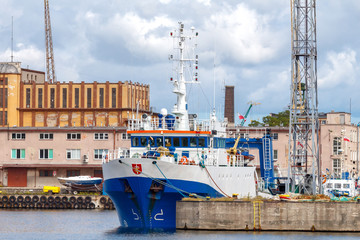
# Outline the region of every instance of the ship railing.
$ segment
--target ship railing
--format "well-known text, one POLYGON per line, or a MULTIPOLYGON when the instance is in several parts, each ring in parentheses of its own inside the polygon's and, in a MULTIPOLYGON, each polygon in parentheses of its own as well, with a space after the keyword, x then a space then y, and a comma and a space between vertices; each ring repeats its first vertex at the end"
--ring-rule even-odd
POLYGON ((240 153, 240 155, 232 155, 228 154, 227 157, 227 165, 231 167, 243 167, 245 166, 245 162, 244 155, 243 157, 240 153))
POLYGON ((121 158, 129 158, 130 156, 130 150, 125 148, 118 148, 118 149, 110 151, 103 151, 102 154, 102 162, 105 163, 106 163, 113 160, 121 158))
MULTIPOLYGON (((174 121, 170 121, 155 118, 150 120, 133 119, 129 119, 128 122, 128 130, 130 131, 147 130, 161 130, 159 129, 168 130, 176 130, 177 128, 177 123, 176 118, 174 121)), ((211 131, 211 125, 209 120, 204 120, 190 119, 189 122, 189 130, 194 131, 211 131)))

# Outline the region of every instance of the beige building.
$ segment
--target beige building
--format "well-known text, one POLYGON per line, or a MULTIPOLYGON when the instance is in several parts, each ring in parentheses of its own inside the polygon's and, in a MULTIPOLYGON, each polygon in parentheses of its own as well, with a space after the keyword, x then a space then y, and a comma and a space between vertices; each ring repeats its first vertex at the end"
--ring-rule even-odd
POLYGON ((102 176, 101 164, 102 153, 121 148, 127 148, 131 145, 127 138, 126 127, 130 118, 138 118, 144 113, 150 114, 149 85, 129 82, 98 82, 84 83, 65 82, 47 83, 44 72, 21 68, 21 63, 17 62, 0 63, 0 137, 1 141, 0 150, 0 186, 19 187, 41 187, 45 185, 60 185, 56 177, 60 177, 86 175, 95 176, 102 176))
POLYGON ((3 139, 0 149, 0 185, 12 187, 41 187, 45 185, 51 185, 60 186, 57 177, 86 175, 93 176, 102 176, 102 170, 101 168, 103 152, 111 152, 115 149, 130 147, 130 141, 127 136, 125 128, 96 127, 80 128, 73 127, 69 128, 52 128, 0 128, 0 139, 3 139))
MULTIPOLYGON (((342 174, 349 174, 349 176, 357 176, 358 166, 358 154, 357 150, 358 144, 357 140, 358 126, 351 123, 351 114, 344 112, 332 112, 334 111, 324 114, 320 114, 319 118, 320 124, 320 157, 322 174, 330 173, 333 176, 339 178, 342 174)), ((242 137, 255 138, 260 138, 264 135, 267 128, 271 130, 271 134, 273 138, 273 154, 275 175, 284 177, 288 175, 289 141, 289 128, 285 127, 270 127, 258 128, 242 127, 244 128, 228 129, 233 135, 242 134, 242 137)), ((256 149, 250 149, 250 153, 255 155, 254 164, 260 169, 259 156, 259 151, 256 149)), ((311 172, 311 163, 309 163, 309 172, 311 172)))

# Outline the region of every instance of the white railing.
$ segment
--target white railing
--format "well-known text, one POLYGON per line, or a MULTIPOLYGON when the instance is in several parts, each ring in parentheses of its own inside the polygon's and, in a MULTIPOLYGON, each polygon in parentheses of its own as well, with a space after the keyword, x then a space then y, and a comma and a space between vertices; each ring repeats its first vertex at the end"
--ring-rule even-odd
POLYGON ((130 157, 130 153, 129 149, 125 149, 119 148, 119 149, 111 151, 105 152, 104 150, 102 153, 102 162, 105 163, 106 163, 115 159, 124 158, 128 158, 130 157))
MULTIPOLYGON (((173 122, 166 122, 166 120, 161 120, 160 119, 161 123, 160 125, 159 119, 143 120, 139 119, 129 119, 128 124, 128 130, 132 131, 141 130, 155 130, 159 129, 168 130, 176 130, 177 124, 176 120, 175 118, 173 122)), ((210 121, 208 120, 200 120, 190 119, 189 122, 189 130, 194 131, 210 131, 211 129, 210 121)))

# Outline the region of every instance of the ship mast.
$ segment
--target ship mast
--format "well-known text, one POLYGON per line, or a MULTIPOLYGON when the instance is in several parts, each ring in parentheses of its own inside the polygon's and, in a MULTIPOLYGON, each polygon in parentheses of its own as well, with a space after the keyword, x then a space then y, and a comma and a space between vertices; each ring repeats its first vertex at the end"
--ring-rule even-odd
POLYGON ((197 75, 198 65, 198 55, 194 56, 195 54, 196 42, 192 48, 188 48, 185 43, 196 39, 198 32, 194 33, 195 28, 193 26, 191 29, 193 34, 186 36, 184 33, 184 24, 181 22, 179 22, 179 29, 175 33, 171 32, 170 35, 174 40, 174 49, 178 49, 178 56, 169 55, 169 59, 177 62, 175 70, 176 78, 169 78, 173 83, 173 91, 177 96, 177 102, 174 106, 172 112, 176 116, 175 127, 178 130, 189 130, 189 125, 188 108, 186 98, 186 83, 194 83, 198 81, 197 75), (186 73, 190 73, 190 80, 186 82, 186 73), (190 56, 188 58, 184 56, 190 56))

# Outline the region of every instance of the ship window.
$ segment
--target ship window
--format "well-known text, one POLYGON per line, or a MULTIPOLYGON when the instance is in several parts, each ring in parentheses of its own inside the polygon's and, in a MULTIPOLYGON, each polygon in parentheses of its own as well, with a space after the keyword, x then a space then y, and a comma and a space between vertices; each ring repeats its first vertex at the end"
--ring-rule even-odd
POLYGON ((156 146, 158 147, 163 146, 163 138, 158 137, 160 138, 156 138, 156 146))
POLYGON ((333 184, 332 183, 328 183, 327 186, 327 188, 333 188, 333 184))
POLYGON ((149 143, 151 147, 155 147, 155 142, 154 138, 150 137, 149 139, 149 143))
POLYGON ((188 147, 189 146, 188 142, 188 138, 183 138, 181 139, 182 145, 182 147, 188 147))
POLYGON ((171 138, 170 137, 166 137, 165 140, 165 145, 166 147, 170 147, 171 145, 171 138))
POLYGON ((174 137, 173 140, 173 146, 176 147, 180 147, 180 138, 178 137, 174 137))
POLYGON ((200 138, 198 139, 199 143, 199 147, 205 147, 205 138, 200 138))
POLYGON ((145 137, 141 137, 140 140, 141 146, 144 146, 142 147, 146 146, 147 142, 147 138, 145 137))
POLYGON ((341 187, 341 183, 335 183, 335 186, 334 187, 338 189, 342 188, 341 187))
POLYGON ((193 137, 191 137, 190 140, 190 147, 196 147, 197 145, 197 138, 193 137))
POLYGON ((350 188, 350 184, 343 184, 343 188, 350 188))
POLYGON ((135 136, 132 140, 132 146, 134 147, 138 147, 139 145, 139 139, 136 137, 135 136))

